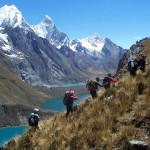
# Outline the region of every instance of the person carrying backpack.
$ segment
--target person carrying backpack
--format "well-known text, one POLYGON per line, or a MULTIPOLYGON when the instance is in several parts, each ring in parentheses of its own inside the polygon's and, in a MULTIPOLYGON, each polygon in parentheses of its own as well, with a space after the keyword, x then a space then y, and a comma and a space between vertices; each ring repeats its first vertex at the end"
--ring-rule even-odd
POLYGON ((91 79, 87 81, 86 88, 89 90, 91 95, 93 99, 96 98, 97 98, 97 94, 98 86, 101 87, 102 87, 104 86, 99 84, 100 79, 97 77, 96 80, 93 80, 91 79))
POLYGON ((109 73, 103 80, 103 85, 105 89, 110 89, 110 83, 113 82, 117 82, 119 80, 117 79, 112 78, 112 75, 109 73))
POLYGON ((134 77, 135 75, 136 77, 136 72, 138 69, 140 65, 140 60, 139 62, 138 58, 133 59, 135 60, 131 59, 129 59, 128 64, 128 70, 130 73, 130 75, 134 77))
POLYGON ((130 58, 128 61, 128 70, 130 73, 131 74, 132 73, 132 69, 134 66, 134 61, 130 58))
POLYGON ((146 60, 145 61, 146 57, 144 54, 139 61, 140 70, 143 72, 145 72, 145 68, 146 60))
POLYGON ((40 119, 38 115, 39 109, 35 108, 33 113, 31 113, 28 119, 28 122, 31 127, 35 127, 36 129, 40 129, 40 125, 39 127, 38 123, 40 119))
POLYGON ((64 96, 63 102, 66 107, 67 110, 66 115, 66 119, 70 113, 71 112, 73 112, 73 106, 74 100, 77 100, 78 98, 75 94, 74 96, 74 92, 71 88, 68 92, 67 90, 64 96))

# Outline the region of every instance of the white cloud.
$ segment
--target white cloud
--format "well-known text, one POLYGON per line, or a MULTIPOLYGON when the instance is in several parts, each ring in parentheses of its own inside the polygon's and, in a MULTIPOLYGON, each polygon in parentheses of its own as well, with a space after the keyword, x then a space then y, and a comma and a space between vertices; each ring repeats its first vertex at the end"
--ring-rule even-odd
POLYGON ((140 36, 136 36, 138 37, 134 37, 134 40, 139 40, 143 38, 140 36))

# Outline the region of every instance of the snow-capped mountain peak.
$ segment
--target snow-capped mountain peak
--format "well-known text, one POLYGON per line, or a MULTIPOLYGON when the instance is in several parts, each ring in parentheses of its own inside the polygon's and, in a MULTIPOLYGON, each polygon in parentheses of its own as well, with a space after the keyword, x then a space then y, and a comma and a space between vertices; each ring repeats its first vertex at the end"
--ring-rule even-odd
MULTIPOLYGON (((79 51, 76 49, 79 49, 80 46, 80 51, 84 51, 86 49, 88 50, 88 54, 93 55, 93 52, 98 52, 98 53, 100 52, 101 54, 101 51, 105 43, 105 42, 104 40, 100 38, 98 34, 94 34, 90 36, 82 39, 76 40, 71 41, 70 47, 73 51, 77 51, 75 50, 79 51)), ((95 56, 95 53, 94 54, 95 56)))
POLYGON ((47 24, 48 26, 50 24, 54 26, 55 25, 51 18, 47 15, 45 15, 45 17, 42 22, 43 23, 47 24))
POLYGON ((116 70, 118 63, 124 52, 122 48, 116 45, 107 39, 104 40, 100 38, 98 34, 93 35, 79 40, 75 40, 71 41, 68 36, 64 33, 59 31, 50 17, 46 15, 42 21, 37 25, 31 26, 26 23, 21 13, 14 5, 10 6, 5 5, 4 7, 0 8, 0 49, 1 53, 10 57, 14 65, 9 67, 22 79, 31 84, 36 85, 45 85, 62 83, 69 82, 79 82, 83 81, 87 78, 108 72, 112 73, 116 70), (39 36, 44 38, 46 39, 39 38, 39 36))
POLYGON ((23 17, 22 18, 22 13, 17 9, 15 5, 11 5, 11 6, 6 5, 1 8, 0 9, 0 15, 1 13, 0 18, 0 25, 5 26, 9 26, 14 27, 14 28, 18 26, 21 27, 25 27, 29 26, 25 21, 23 17))
POLYGON ((46 38, 49 33, 49 31, 53 31, 53 30, 55 27, 55 25, 51 18, 47 15, 46 15, 44 19, 43 18, 42 22, 37 25, 32 25, 32 28, 38 36, 43 37, 41 38, 46 38))
POLYGON ((97 41, 95 42, 99 41, 103 41, 102 42, 104 41, 100 38, 99 34, 96 33, 92 35, 85 38, 86 40, 91 41, 97 41))
POLYGON ((15 5, 9 5, 11 6, 5 5, 4 6, 0 8, 0 10, 3 10, 5 12, 17 12, 21 13, 16 7, 15 5))
POLYGON ((101 39, 98 34, 94 34, 94 35, 87 37, 83 39, 79 40, 82 44, 82 46, 88 49, 90 50, 88 51, 99 51, 97 52, 101 51, 105 43, 104 40, 101 39))
POLYGON ((67 35, 62 32, 58 31, 54 23, 51 18, 47 15, 45 17, 40 24, 36 25, 32 25, 32 28, 37 35, 43 38, 49 39, 48 40, 50 43, 58 48, 61 48, 61 46, 66 45, 68 46, 69 44, 69 39, 67 35))

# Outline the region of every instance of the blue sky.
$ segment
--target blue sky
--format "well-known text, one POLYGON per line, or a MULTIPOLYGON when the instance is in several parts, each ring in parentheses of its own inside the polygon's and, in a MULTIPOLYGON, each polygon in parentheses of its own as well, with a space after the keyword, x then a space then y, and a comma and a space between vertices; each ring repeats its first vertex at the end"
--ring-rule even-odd
POLYGON ((6 5, 10 5, 14 4, 22 13, 26 21, 31 25, 40 23, 46 14, 51 17, 59 31, 66 33, 71 39, 80 39, 91 35, 95 33, 99 34, 101 38, 108 38, 118 45, 124 48, 128 48, 138 40, 142 38, 149 37, 150 35, 150 0, 0 0, 0 7, 6 5))

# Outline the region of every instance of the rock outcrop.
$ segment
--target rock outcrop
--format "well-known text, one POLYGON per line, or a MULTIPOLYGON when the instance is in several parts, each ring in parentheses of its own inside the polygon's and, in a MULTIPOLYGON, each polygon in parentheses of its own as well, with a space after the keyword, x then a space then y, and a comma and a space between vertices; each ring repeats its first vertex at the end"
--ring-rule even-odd
MULTIPOLYGON (((5 127, 13 126, 28 125, 28 120, 27 120, 29 116, 33 111, 35 107, 31 106, 19 105, 0 105, 0 128, 5 127)), ((39 114, 41 120, 44 120, 45 118, 49 118, 53 116, 57 113, 59 112, 44 110, 40 109, 39 114)))

